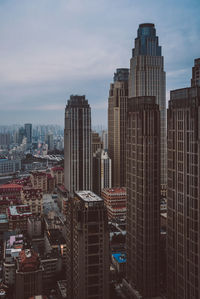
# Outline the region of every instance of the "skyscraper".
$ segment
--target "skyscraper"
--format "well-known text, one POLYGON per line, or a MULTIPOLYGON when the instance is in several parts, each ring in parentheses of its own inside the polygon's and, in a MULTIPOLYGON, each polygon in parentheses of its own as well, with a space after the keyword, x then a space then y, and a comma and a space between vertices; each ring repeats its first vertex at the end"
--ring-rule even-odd
POLYGON ((128 92, 128 83, 129 69, 117 69, 114 75, 114 82, 110 86, 109 96, 108 103, 108 154, 111 159, 112 163, 112 184, 114 187, 121 186, 125 186, 126 178, 126 120, 128 92))
POLYGON ((32 143, 32 124, 25 124, 24 127, 25 133, 26 138, 27 136, 27 143, 30 144, 32 143))
POLYGON ((91 190, 92 184, 92 168, 91 139, 91 109, 85 96, 71 95, 66 107, 65 112, 64 148, 64 179, 65 187, 71 195, 74 191, 83 190, 91 190))
POLYGON ((112 186, 112 171, 111 160, 108 156, 108 153, 105 151, 101 149, 98 149, 94 155, 93 153, 93 192, 100 196, 101 196, 101 190, 105 188, 111 188, 112 186))
POLYGON ((156 30, 154 24, 148 23, 140 24, 135 41, 135 47, 132 51, 132 57, 130 61, 129 93, 129 97, 146 96, 156 96, 156 102, 159 106, 160 112, 161 152, 161 184, 165 186, 166 184, 166 94, 165 73, 163 67, 164 59, 161 53, 161 47, 158 43, 158 38, 156 35, 156 30))
POLYGON ((127 167, 126 171, 127 175, 126 181, 127 193, 127 282, 127 286, 130 291, 130 298, 153 298, 159 294, 159 248, 160 226, 160 113, 158 104, 156 104, 156 97, 145 96, 143 97, 130 98, 128 102, 127 135, 127 167))
POLYGON ((168 125, 168 175, 167 210, 167 265, 168 299, 193 299, 200 298, 200 234, 199 232, 200 226, 200 145, 199 141, 200 135, 200 84, 196 70, 200 59, 196 59, 191 82, 192 87, 171 91, 167 117, 168 125))
POLYGON ((67 210, 66 224, 67 236, 67 243, 66 266, 67 274, 66 278, 67 282, 67 298, 74 299, 109 299, 109 239, 107 214, 103 199, 99 197, 91 191, 80 191, 75 193, 74 198, 70 198, 67 210))

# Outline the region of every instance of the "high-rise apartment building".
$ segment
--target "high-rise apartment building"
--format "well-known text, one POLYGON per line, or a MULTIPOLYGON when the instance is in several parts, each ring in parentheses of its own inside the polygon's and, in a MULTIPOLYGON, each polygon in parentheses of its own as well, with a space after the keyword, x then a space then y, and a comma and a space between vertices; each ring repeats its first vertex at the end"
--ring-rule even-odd
POLYGON ((146 96, 142 97, 130 98, 128 102, 127 135, 127 161, 126 170, 127 176, 126 180, 127 192, 127 281, 127 286, 130 292, 130 298, 153 298, 159 294, 159 248, 160 226, 160 111, 155 97, 146 96))
POLYGON ((156 96, 156 102, 159 106, 160 112, 160 121, 161 143, 161 188, 166 186, 166 142, 166 88, 164 66, 164 59, 161 53, 161 47, 158 42, 158 38, 156 35, 156 30, 154 24, 144 23, 146 24, 140 24, 135 41, 135 47, 132 51, 132 57, 130 61, 129 93, 129 97, 146 96, 156 96))
POLYGON ((200 59, 196 59, 191 82, 192 87, 171 91, 167 117, 168 125, 168 130, 167 134, 168 140, 168 175, 167 210, 167 283, 168 299, 195 299, 200 298, 200 232, 199 234, 200 225, 200 145, 199 141, 200 137, 200 85, 198 79, 197 70, 200 59))
POLYGON ((114 82, 110 86, 109 96, 108 103, 108 154, 111 159, 112 163, 112 186, 117 187, 125 186, 126 178, 126 128, 127 110, 128 88, 128 83, 129 69, 117 69, 114 75, 114 82))
POLYGON ((103 199, 99 197, 91 191, 80 191, 75 193, 74 198, 70 198, 68 204, 66 221, 67 239, 66 237, 67 243, 66 266, 67 274, 66 278, 67 282, 67 298, 74 299, 109 299, 109 240, 107 214, 103 199))
POLYGON ((64 147, 64 177, 65 187, 71 195, 74 191, 83 190, 91 190, 92 184, 92 165, 91 142, 91 110, 90 106, 85 98, 85 96, 71 95, 69 99, 65 110, 65 114, 64 147))
POLYGON ((111 160, 108 156, 108 153, 105 151, 101 149, 98 149, 94 155, 93 153, 93 192, 98 195, 101 196, 101 190, 105 188, 111 188, 112 184, 112 169, 111 160))

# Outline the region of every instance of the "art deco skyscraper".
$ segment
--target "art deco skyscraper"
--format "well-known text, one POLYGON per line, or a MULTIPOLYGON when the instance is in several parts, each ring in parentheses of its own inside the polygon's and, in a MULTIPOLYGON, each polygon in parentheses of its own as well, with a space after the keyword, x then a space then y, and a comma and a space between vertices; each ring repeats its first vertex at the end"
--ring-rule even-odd
POLYGON ((167 118, 168 124, 167 139, 168 137, 168 175, 167 210, 167 265, 168 299, 195 299, 200 298, 200 142, 200 85, 199 76, 196 71, 198 63, 200 59, 196 59, 191 82, 193 87, 171 91, 167 118))
POLYGON ((69 194, 73 194, 74 191, 85 190, 91 190, 92 184, 92 165, 91 142, 91 109, 85 96, 71 95, 66 107, 65 112, 64 150, 64 159, 65 163, 64 168, 64 176, 65 188, 68 190, 69 194))
POLYGON ((108 103, 108 154, 111 159, 112 163, 112 184, 114 187, 121 186, 125 186, 126 178, 126 120, 128 92, 128 83, 129 69, 117 69, 114 75, 114 82, 110 86, 109 96, 108 103))
POLYGON ((159 295, 159 250, 160 228, 160 111, 155 97, 146 96, 140 97, 130 98, 128 102, 127 135, 127 164, 126 166, 127 180, 126 184, 127 188, 127 278, 127 286, 130 291, 130 298, 152 298, 159 295))
POLYGON ((132 57, 130 61, 129 93, 129 97, 144 96, 156 96, 156 102, 159 106, 160 112, 161 152, 161 184, 166 186, 166 93, 165 74, 163 66, 164 62, 164 59, 161 53, 161 47, 158 43, 158 38, 156 35, 156 30, 154 24, 144 23, 146 24, 140 24, 135 41, 135 47, 132 51, 132 57))

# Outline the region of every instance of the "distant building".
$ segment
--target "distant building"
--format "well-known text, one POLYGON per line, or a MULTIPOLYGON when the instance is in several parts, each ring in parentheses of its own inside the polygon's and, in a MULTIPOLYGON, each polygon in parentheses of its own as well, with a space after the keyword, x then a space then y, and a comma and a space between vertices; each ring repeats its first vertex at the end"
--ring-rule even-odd
POLYGON ((102 140, 103 144, 103 148, 106 152, 108 149, 108 132, 105 130, 103 130, 102 133, 102 140))
POLYGON ((20 252, 17 261, 16 279, 15 288, 16 298, 25 299, 29 298, 30 296, 35 295, 42 294, 42 277, 44 270, 44 269, 41 264, 39 257, 37 253, 31 249, 25 249, 20 252))
POLYGON ((192 69, 192 76, 191 83, 191 87, 200 86, 200 58, 198 58, 194 60, 194 65, 192 69))
POLYGON ((98 195, 100 196, 101 194, 101 190, 105 188, 111 188, 112 184, 112 169, 111 160, 108 156, 107 152, 101 149, 98 149, 93 155, 93 192, 98 195))
POLYGON ((101 191, 101 195, 103 199, 107 209, 108 215, 109 220, 114 220, 125 219, 126 217, 126 208, 127 198, 126 189, 122 187, 114 188, 106 188, 101 191))
POLYGON ((107 214, 103 199, 99 197, 90 191, 80 191, 75 193, 75 197, 69 199, 66 221, 67 228, 66 242, 67 240, 67 250, 66 263, 67 277, 66 275, 67 284, 66 288, 67 292, 67 298, 82 299, 92 298, 107 299, 109 298, 109 242, 108 229, 107 214))
POLYGON ((27 139, 27 144, 30 144, 28 145, 32 144, 32 124, 25 124, 24 127, 25 135, 27 139))
POLYGON ((21 160, 10 160, 6 158, 1 158, 0 156, 0 175, 7 175, 11 174, 16 173, 16 172, 21 170, 21 160))
POLYGON ((125 186, 126 178, 126 131, 127 111, 128 89, 128 85, 129 69, 123 69, 117 69, 114 75, 114 82, 110 84, 110 88, 108 102, 108 154, 112 162, 112 187, 118 187, 125 186))
POLYGON ((97 153, 95 152, 99 149, 102 149, 103 145, 100 137, 98 133, 96 132, 92 132, 92 154, 97 153))
POLYGON ((11 142, 11 137, 10 133, 0 133, 0 146, 8 146, 11 142))

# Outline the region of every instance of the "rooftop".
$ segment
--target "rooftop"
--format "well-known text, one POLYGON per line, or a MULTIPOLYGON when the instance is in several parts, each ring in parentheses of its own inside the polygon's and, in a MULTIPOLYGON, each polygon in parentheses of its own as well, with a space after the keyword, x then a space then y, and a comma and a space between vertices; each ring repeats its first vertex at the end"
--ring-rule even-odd
POLYGON ((107 188, 103 189, 103 193, 104 192, 108 193, 112 195, 121 193, 122 194, 126 193, 126 189, 123 187, 118 187, 114 188, 107 188))
POLYGON ((17 184, 4 184, 0 186, 0 189, 17 189, 21 190, 22 188, 22 186, 17 184))
POLYGON ((76 191, 75 194, 76 194, 83 200, 87 202, 92 202, 103 201, 103 199, 91 191, 76 191))
POLYGON ((124 253, 116 253, 112 254, 112 255, 117 262, 120 263, 126 263, 126 254, 124 253))
POLYGON ((30 208, 30 206, 28 205, 20 205, 16 206, 10 206, 8 209, 8 214, 12 216, 25 216, 23 215, 31 216, 32 214, 30 208))

